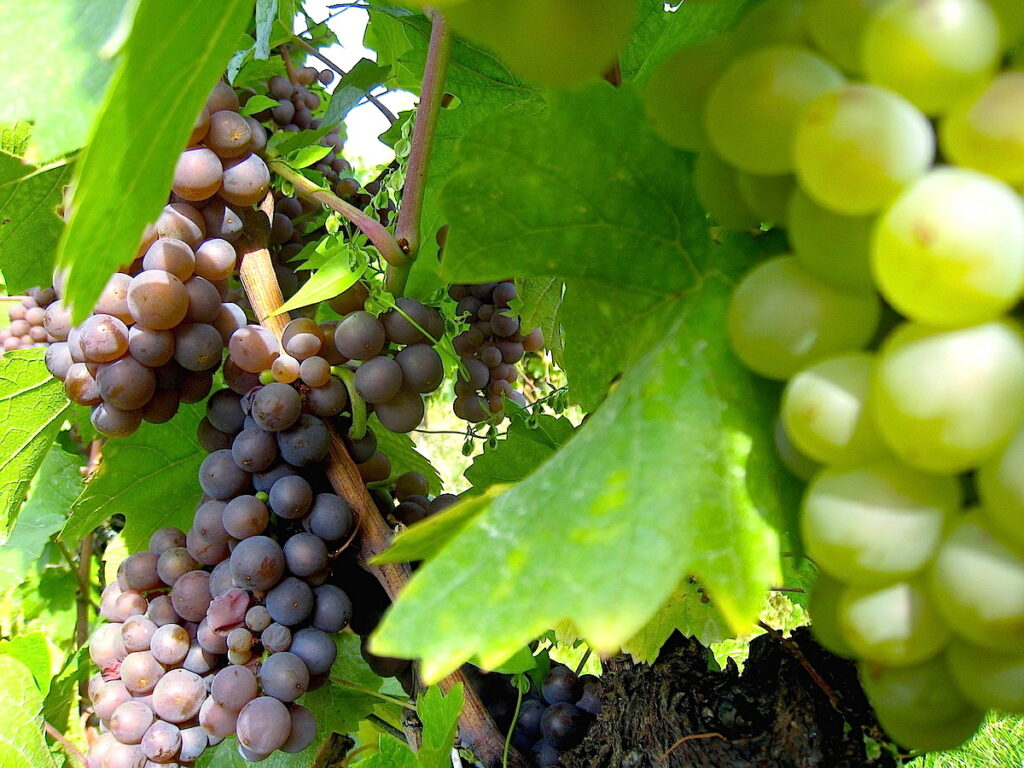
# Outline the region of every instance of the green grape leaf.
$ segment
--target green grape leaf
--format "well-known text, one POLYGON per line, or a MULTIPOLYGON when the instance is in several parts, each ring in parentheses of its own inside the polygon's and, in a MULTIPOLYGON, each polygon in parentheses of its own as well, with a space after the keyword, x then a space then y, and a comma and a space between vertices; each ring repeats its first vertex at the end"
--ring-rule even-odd
POLYGON ((0 265, 9 293, 18 293, 34 286, 45 287, 51 285, 54 254, 64 224, 57 214, 57 207, 62 203, 63 189, 70 179, 71 166, 64 162, 41 168, 22 165, 16 157, 0 153, 0 265))
MULTIPOLYGON (((437 275, 439 268, 435 234, 446 221, 440 205, 441 189, 462 163, 455 148, 470 128, 483 119, 495 116, 506 118, 521 114, 536 114, 544 107, 543 92, 522 82, 488 51, 458 38, 453 44, 445 91, 459 98, 450 108, 442 109, 438 119, 424 199, 421 223, 423 235, 419 253, 410 273, 407 295, 426 300, 444 286, 437 275)), ((422 15, 396 9, 370 10, 371 19, 366 36, 378 47, 378 60, 383 64, 392 63, 398 75, 393 85, 418 91, 424 68, 431 23, 422 15)))
POLYGON ((134 4, 123 0, 29 0, 4 5, 3 23, 0 27, 0 71, 5 72, 5 97, 0 105, 0 122, 31 121, 34 125, 30 141, 29 154, 34 162, 46 161, 79 148, 83 144, 113 69, 110 53, 118 43, 119 28, 129 23, 134 4))
POLYGON ((418 472, 427 479, 430 493, 436 495, 442 492, 442 483, 438 472, 426 457, 416 450, 413 440, 407 434, 398 434, 384 428, 375 415, 370 418, 368 423, 377 439, 378 449, 388 455, 391 460, 393 478, 406 472, 418 472))
POLYGON ((278 106, 278 101, 262 94, 255 94, 249 98, 245 105, 241 110, 241 114, 247 116, 251 116, 266 109, 271 109, 278 106))
POLYGON ((202 494, 197 480, 199 467, 206 455, 196 438, 196 429, 205 412, 204 405, 182 405, 176 417, 166 424, 145 423, 131 436, 110 441, 105 445, 100 465, 72 507, 70 516, 59 537, 65 541, 76 541, 115 514, 124 515, 126 522, 123 534, 130 553, 145 548, 152 531, 165 526, 175 526, 187 531, 202 494))
POLYGON ((66 433, 62 433, 57 442, 47 453, 29 488, 27 500, 21 510, 9 540, 0 550, 0 594, 24 581, 25 573, 39 563, 50 537, 60 530, 72 505, 82 488, 82 477, 80 471, 83 461, 83 457, 67 445, 66 433))
POLYGON ((540 327, 545 340, 545 348, 555 353, 557 361, 560 354, 560 345, 557 318, 563 295, 564 285, 560 279, 549 277, 528 277, 515 280, 519 297, 513 301, 511 307, 520 315, 522 328, 528 331, 540 327))
POLYGON ((297 150, 288 157, 286 161, 292 168, 299 169, 308 167, 318 162, 333 151, 333 148, 321 145, 311 145, 297 150))
POLYGON ((621 55, 621 69, 626 78, 640 82, 644 81, 658 64, 678 49, 730 28, 756 0, 719 0, 696 2, 691 1, 683 3, 642 3, 637 24, 631 42, 621 55))
POLYGON ((421 747, 417 754, 421 768, 449 768, 452 763, 451 755, 464 699, 463 685, 459 684, 452 687, 447 695, 443 695, 437 686, 432 686, 419 696, 417 702, 417 713, 423 725, 421 747))
POLYGON ((728 623, 721 615, 712 602, 703 603, 697 584, 691 582, 688 577, 682 582, 657 612, 637 634, 622 645, 622 651, 631 655, 634 663, 651 663, 656 660, 661 648, 674 631, 679 631, 685 636, 692 636, 705 646, 725 640, 733 635, 728 623))
POLYGON ((287 155, 299 149, 309 146, 317 145, 320 139, 328 134, 333 129, 331 125, 324 123, 319 128, 293 132, 280 131, 273 133, 268 141, 268 147, 277 151, 283 155, 287 155))
MULTIPOLYGON (((182 0, 170 4, 161 0, 140 0, 131 31, 124 45, 115 77, 77 165, 71 218, 62 238, 57 262, 68 270, 65 298, 74 309, 76 321, 81 321, 95 303, 111 273, 134 258, 144 227, 155 220, 167 199, 175 165, 208 94, 224 70, 252 14, 252 0, 182 0), (139 98, 160 93, 160 98, 139 98)), ((24 92, 41 91, 26 84, 24 92)), ((62 116, 70 107, 60 104, 62 116)))
POLYGON ((29 670, 36 687, 44 697, 49 693, 52 673, 51 668, 52 663, 50 647, 45 634, 39 631, 22 634, 12 638, 0 641, 0 654, 19 660, 29 670))
POLYGON ((404 744, 387 735, 381 734, 378 741, 378 752, 365 759, 354 764, 354 768, 420 768, 420 764, 415 754, 404 744))
POLYGON ((734 280, 761 256, 764 248, 744 236, 712 248, 693 196, 688 158, 663 146, 648 129, 634 93, 600 84, 553 98, 548 114, 532 121, 513 116, 480 124, 463 141, 463 167, 446 188, 446 206, 452 226, 443 267, 454 281, 480 282, 509 274, 557 277, 569 283, 560 314, 567 345, 583 357, 606 348, 625 359, 606 372, 589 374, 605 388, 608 376, 621 370, 622 378, 573 439, 522 481, 497 497, 424 564, 382 623, 371 647, 385 655, 422 658, 423 677, 432 681, 475 655, 485 664, 499 663, 545 629, 568 619, 597 651, 615 649, 642 630, 687 574, 698 577, 733 632, 744 632, 758 617, 764 593, 781 575, 779 544, 789 525, 796 489, 780 474, 770 432, 777 391, 746 371, 731 354, 725 332, 725 314, 734 280), (613 176, 592 158, 603 152, 618 158, 613 176), (479 621, 473 634, 456 630, 471 612, 479 621), (581 334, 580 327, 602 328, 604 336, 581 334), (630 251, 643 258, 622 259, 630 251))
POLYGON ((43 735, 42 718, 43 696, 36 687, 25 682, 32 679, 31 671, 18 660, 10 656, 0 654, 0 700, 4 701, 6 722, 3 737, 0 741, 0 768, 56 768, 56 764, 48 749, 43 735))
POLYGON ((27 152, 31 135, 31 124, 27 122, 19 122, 11 124, 0 124, 0 151, 21 157, 27 152))
POLYGON ((487 508, 490 503, 504 488, 491 487, 482 495, 472 496, 464 499, 440 513, 429 517, 398 534, 389 548, 372 560, 373 564, 411 562, 430 559, 436 554, 474 519, 487 508))
POLYGON ((278 0, 256 0, 255 18, 256 40, 254 48, 254 57, 259 60, 265 60, 269 58, 271 45, 270 39, 275 21, 278 15, 278 0))
POLYGON ((523 412, 515 415, 504 437, 498 441, 495 447, 485 447, 484 452, 476 457, 471 465, 465 472, 465 476, 473 485, 475 490, 482 490, 496 484, 511 484, 524 479, 568 441, 575 431, 569 419, 542 414, 531 417, 523 412))
POLYGON ((319 242, 299 269, 312 269, 314 264, 318 265, 310 277, 295 294, 270 315, 272 316, 315 304, 336 296, 353 285, 365 271, 367 263, 362 251, 354 248, 351 243, 336 235, 329 235, 319 242))
POLYGON ((0 442, 0 542, 6 542, 16 522, 18 511, 27 494, 31 481, 51 446, 61 423, 61 417, 68 405, 62 383, 50 375, 43 362, 44 349, 35 349, 5 353, 0 359, 0 422, 5 425, 0 442))
POLYGON ((324 124, 335 125, 340 124, 354 107, 372 90, 386 81, 390 72, 390 67, 380 65, 376 62, 363 58, 358 61, 339 82, 332 95, 326 113, 322 119, 324 124))

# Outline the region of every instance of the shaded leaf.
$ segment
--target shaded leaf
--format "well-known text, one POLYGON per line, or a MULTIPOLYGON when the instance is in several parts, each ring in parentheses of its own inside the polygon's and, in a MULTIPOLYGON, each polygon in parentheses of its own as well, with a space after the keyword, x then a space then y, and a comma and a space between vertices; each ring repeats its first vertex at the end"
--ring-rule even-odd
POLYGON ((389 548, 372 560, 373 564, 407 562, 412 562, 430 559, 482 512, 486 509, 489 504, 504 488, 491 488, 485 494, 466 498, 441 512, 411 526, 396 536, 389 548))
POLYGON ((0 264, 9 293, 20 293, 34 286, 47 287, 51 284, 54 258, 63 223, 57 214, 57 207, 62 203, 63 189, 70 179, 71 165, 62 163, 38 169, 23 165, 13 156, 0 154, 0 264), (12 170, 16 175, 9 175, 12 170))
POLYGON ((449 768, 452 763, 451 756, 464 699, 463 685, 457 684, 450 689, 447 695, 443 695, 437 686, 432 686, 419 696, 417 703, 417 714, 423 723, 422 744, 417 755, 421 768, 449 768))
POLYGON ((473 485, 475 490, 482 490, 494 484, 511 484, 524 479, 573 437, 574 428, 567 418, 542 414, 531 416, 523 412, 514 416, 505 436, 493 447, 485 447, 484 452, 476 457, 471 465, 465 472, 465 476, 473 485))
POLYGON ((204 405, 183 405, 175 418, 166 424, 144 423, 132 436, 109 441, 105 446, 101 463, 72 508, 70 517, 60 534, 61 540, 76 541, 115 514, 122 514, 127 522, 123 534, 130 553, 146 547, 151 532, 161 527, 174 526, 187 530, 190 526, 194 512, 202 496, 198 481, 198 469, 206 454, 196 439, 196 429, 205 412, 204 405))
POLYGON ((16 521, 18 511, 27 494, 29 484, 51 446, 61 423, 61 417, 68 405, 62 383, 50 376, 43 361, 44 349, 34 349, 5 353, 0 359, 0 422, 5 426, 0 438, 0 542, 6 542, 16 521))
POLYGON ((278 14, 278 0, 256 0, 255 20, 256 36, 254 51, 255 58, 259 60, 265 60, 269 58, 271 45, 270 39, 274 24, 278 14))
POLYGON ((728 622, 724 619, 711 601, 703 602, 697 585, 685 577, 679 586, 657 612, 637 634, 621 645, 623 652, 629 653, 635 663, 652 663, 658 656, 660 649, 672 634, 678 630, 685 636, 692 636, 705 646, 722 641, 732 636, 728 622))
POLYGON ((438 472, 426 457, 417 451, 412 440, 408 435, 395 433, 385 429, 374 414, 369 421, 369 425, 377 439, 378 449, 388 455, 391 460, 393 478, 406 472, 418 472, 427 479, 430 493, 436 495, 442 493, 442 484, 438 472))
MULTIPOLYGON (((61 243, 58 263, 69 268, 65 300, 73 306, 76 320, 81 321, 95 303, 111 273, 134 258, 144 226, 154 221, 167 199, 174 167, 208 94, 221 75, 252 14, 252 0, 223 0, 214 4, 205 0, 180 0, 171 4, 160 0, 140 0, 134 23, 123 49, 117 71, 87 145, 76 164, 73 211, 61 243)), ((25 90, 40 91, 28 85, 25 90)))

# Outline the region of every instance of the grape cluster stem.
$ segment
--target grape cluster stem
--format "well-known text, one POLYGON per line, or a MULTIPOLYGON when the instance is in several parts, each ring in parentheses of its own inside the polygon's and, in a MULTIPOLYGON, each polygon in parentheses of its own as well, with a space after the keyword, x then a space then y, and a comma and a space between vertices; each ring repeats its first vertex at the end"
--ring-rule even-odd
MULTIPOLYGON (((333 488, 357 513, 357 526, 361 540, 361 553, 363 565, 381 584, 393 602, 412 576, 408 564, 370 565, 371 559, 389 547, 393 533, 378 511, 340 437, 333 425, 328 424, 330 436, 330 450, 326 464, 326 474, 333 488)), ((269 234, 269 221, 273 214, 273 201, 269 194, 258 210, 247 215, 244 232, 237 245, 241 256, 240 277, 253 310, 263 326, 280 338, 281 331, 290 320, 288 313, 272 314, 284 303, 267 246, 269 234)), ((439 686, 445 694, 458 684, 462 683, 465 703, 460 720, 462 738, 470 745, 481 760, 492 765, 501 762, 504 750, 504 740, 468 678, 461 669, 439 682, 439 686)), ((528 768, 528 762, 512 748, 507 764, 512 768, 528 768)), ((289 173, 314 187, 312 183, 285 166, 289 173)), ((418 734, 412 734, 410 743, 417 743, 418 734)))

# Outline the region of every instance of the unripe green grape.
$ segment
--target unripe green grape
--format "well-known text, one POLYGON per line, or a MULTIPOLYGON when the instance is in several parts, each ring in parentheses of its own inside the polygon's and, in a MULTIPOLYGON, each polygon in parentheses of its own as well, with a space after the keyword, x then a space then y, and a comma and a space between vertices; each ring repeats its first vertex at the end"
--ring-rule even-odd
POLYGON ((793 46, 775 46, 759 50, 740 59, 725 71, 713 88, 708 99, 705 118, 707 130, 712 146, 723 159, 745 172, 766 175, 778 175, 791 172, 794 167, 792 148, 797 123, 805 107, 821 94, 840 88, 845 81, 842 75, 824 60, 805 49, 793 46))
POLYGON ((1024 4, 1017 0, 987 0, 998 20, 1003 42, 1008 46, 1020 42, 1024 34, 1024 4))
POLYGON ((814 44, 849 73, 857 74, 862 70, 861 55, 861 45, 865 28, 872 15, 886 0, 808 0, 804 14, 807 31, 814 44))
POLYGON ((796 181, 792 175, 764 176, 737 172, 737 183, 742 197, 747 206, 764 223, 781 223, 785 221, 789 201, 796 187, 796 181))
POLYGON ((855 654, 842 635, 838 622, 838 610, 839 598, 846 585, 821 572, 812 587, 807 608, 811 618, 811 628, 815 638, 826 650, 845 658, 853 658, 855 654))
POLYGON ((933 603, 926 586, 921 580, 916 579, 879 586, 852 586, 844 590, 840 598, 838 611, 840 630, 849 645, 859 658, 890 666, 907 666, 920 663, 938 655, 949 641, 950 632, 933 603))
POLYGON ((998 76, 981 91, 958 103, 949 113, 940 125, 940 135, 943 151, 950 160, 958 165, 978 170, 1014 185, 1024 184, 1024 72, 1009 72, 998 76))
POLYGON ((935 326, 960 326, 995 319, 1019 300, 1024 284, 1024 205, 1013 189, 988 176, 967 169, 939 168, 926 175, 903 193, 877 223, 872 248, 872 269, 880 290, 893 306, 911 319, 935 326))
POLYGON ((738 186, 737 171, 709 151, 699 154, 694 167, 694 184, 698 201, 718 224, 732 229, 745 230, 757 228, 760 223, 759 217, 748 208, 743 200, 738 186))
POLYGON ((683 48, 667 58, 652 73, 645 87, 644 101, 648 122, 661 139, 673 147, 694 152, 706 150, 709 146, 704 124, 704 110, 708 95, 718 77, 728 64, 733 50, 733 42, 729 36, 717 36, 683 48))
POLYGON ((959 483, 952 477, 921 473, 893 461, 880 461, 857 468, 824 470, 812 481, 803 498, 800 515, 802 535, 809 555, 822 571, 848 584, 876 585, 912 576, 926 568, 942 542, 943 532, 962 499, 959 483))
POLYGON ((797 373, 787 384, 782 397, 781 415, 787 433, 800 451, 818 462, 833 465, 857 464, 885 456, 887 450, 876 428, 868 402, 875 362, 873 355, 866 353, 851 353, 822 360, 797 373))
POLYGON ((454 30, 493 49, 514 72, 538 84, 551 87, 567 87, 598 77, 613 65, 619 52, 626 44, 633 29, 637 8, 636 0, 492 0, 473 0, 450 6, 444 15, 454 30))
POLYGON ((960 522, 944 541, 937 554, 930 575, 932 594, 943 616, 959 635, 978 645, 995 650, 1021 653, 1024 649, 1024 559, 1020 550, 1012 549, 985 528, 978 517, 970 516, 960 522))
POLYGON ((1017 326, 1005 320, 954 330, 938 330, 913 323, 903 324, 890 334, 881 349, 872 392, 872 402, 879 429, 891 450, 905 463, 928 472, 955 473, 971 469, 993 456, 1012 437, 1024 415, 1024 340, 1017 326))
POLYGON ((1004 711, 1024 713, 1024 652, 999 652, 984 648, 959 639, 954 639, 947 651, 946 661, 953 678, 962 694, 976 706, 983 709, 998 709, 1004 711))
POLYGON ((939 657, 915 666, 892 668, 870 663, 859 664, 861 682, 881 724, 891 738, 904 747, 924 751, 935 751, 954 748, 970 738, 981 722, 984 713, 970 705, 953 682, 944 657, 939 657))
POLYGON ((931 164, 935 153, 935 139, 929 120, 908 101, 890 91, 872 85, 856 84, 822 95, 808 106, 798 124, 794 148, 797 176, 803 189, 820 204, 837 213, 850 216, 861 216, 875 213, 896 197, 905 186, 925 173, 931 164))
POLYGON ((773 433, 773 443, 780 462, 788 471, 800 480, 809 481, 822 469, 822 465, 799 451, 788 436, 780 418, 776 418, 773 433))
POLYGON ((790 45, 805 46, 808 42, 804 19, 805 0, 765 0, 754 5, 742 18, 736 26, 734 34, 736 53, 743 55, 757 49, 777 45, 790 45))
POLYGON ((891 711, 877 707, 875 712, 882 727, 892 740, 907 749, 919 752, 939 752, 960 747, 972 737, 984 721, 985 713, 981 710, 970 708, 949 720, 921 722, 907 720, 903 711, 891 711))
POLYGON ((955 718, 972 708, 952 677, 944 654, 921 663, 909 666, 891 667, 867 662, 858 665, 859 676, 865 692, 873 705, 886 711, 898 713, 909 722, 917 723, 940 722, 955 718))
POLYGON ((734 292, 727 315, 727 328, 734 352, 748 368, 767 378, 785 379, 818 359, 841 352, 863 348, 872 338, 879 321, 880 305, 875 294, 843 292, 824 284, 805 272, 792 256, 780 256, 767 261, 748 272, 734 292))
POLYGON ((837 214, 818 205, 799 187, 791 197, 786 218, 788 236, 796 257, 801 266, 819 280, 843 290, 866 291, 875 289, 870 267, 870 247, 875 217, 850 217, 837 214))
POLYGON ((976 483, 982 506, 980 512, 996 532, 1010 543, 1024 547, 1024 429, 1014 436, 1001 452, 981 465, 976 474, 976 483))
POLYGON ((930 116, 943 114, 966 93, 987 81, 995 69, 1000 51, 999 28, 994 14, 984 0, 889 0, 876 11, 865 29, 862 52, 864 70, 870 82, 893 90, 905 97, 930 116))

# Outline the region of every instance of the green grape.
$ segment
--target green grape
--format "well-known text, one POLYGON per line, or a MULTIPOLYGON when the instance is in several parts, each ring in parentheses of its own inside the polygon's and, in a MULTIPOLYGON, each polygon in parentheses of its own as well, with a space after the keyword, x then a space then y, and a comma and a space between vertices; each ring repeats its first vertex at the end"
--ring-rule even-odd
POLYGON ((874 290, 874 284, 870 269, 870 246, 875 217, 855 217, 841 216, 818 205, 804 192, 798 188, 791 197, 786 218, 788 235, 799 264, 815 277, 840 289, 855 291, 874 290))
POLYGON ((1010 543, 1024 547, 1024 430, 1017 433, 1000 453, 979 466, 976 476, 976 483, 982 506, 980 511, 983 516, 999 534, 1010 543))
POLYGON ((971 738, 981 725, 985 716, 984 710, 969 709, 949 720, 924 722, 910 721, 905 718, 903 712, 892 712, 876 707, 876 714, 882 727, 892 740, 908 749, 920 752, 937 752, 954 749, 962 745, 971 738))
POLYGON ((704 125, 704 108, 712 86, 728 64, 733 48, 732 39, 727 36, 718 36, 683 48, 669 57, 654 70, 645 86, 644 101, 648 122, 661 139, 673 147, 694 152, 706 150, 709 146, 704 125))
POLYGON ((757 228, 760 223, 758 216, 746 206, 740 194, 737 182, 737 171, 710 152, 704 152, 698 156, 694 170, 694 184, 698 200, 718 224, 732 229, 745 230, 757 228))
POLYGON ((939 327, 968 325, 997 318, 1019 300, 1024 284, 1024 205, 1010 186, 975 171, 955 168, 937 168, 908 188, 879 220, 872 245, 871 264, 880 291, 892 305, 911 319, 939 327))
POLYGON ((931 165, 935 152, 935 139, 929 120, 912 104, 896 94, 876 86, 857 84, 822 95, 808 106, 798 124, 793 152, 798 178, 803 189, 820 204, 836 213, 851 216, 861 216, 875 213, 896 197, 907 184, 924 174, 931 165))
POLYGON ((943 151, 950 160, 958 165, 978 170, 1014 185, 1024 184, 1024 72, 1009 72, 996 77, 984 90, 958 103, 949 113, 940 125, 940 134, 943 151))
POLYGON ((852 658, 855 654, 846 642, 839 629, 838 618, 838 607, 840 595, 845 588, 843 583, 822 573, 818 577, 809 595, 808 610, 811 617, 811 628, 816 639, 826 650, 845 658, 852 658))
POLYGON ((980 647, 959 639, 954 639, 947 652, 946 661, 953 678, 962 694, 976 706, 982 709, 996 709, 1013 712, 1024 713, 1024 651, 1006 653, 980 647))
POLYGON ((938 655, 948 643, 950 634, 931 599, 925 585, 919 579, 878 586, 850 586, 841 593, 838 609, 840 630, 857 657, 889 666, 907 666, 920 663, 938 655))
POLYGON ((865 28, 872 15, 886 0, 808 0, 805 12, 805 22, 808 34, 816 46, 848 72, 855 74, 861 72, 861 44, 865 28))
POLYGON ((805 455, 796 448, 787 434, 780 418, 775 420, 773 435, 773 441, 776 453, 783 466, 792 474, 800 480, 809 481, 822 469, 822 465, 805 455))
POLYGON ((1017 0, 987 0, 998 20, 1003 42, 1009 46, 1020 42, 1024 34, 1024 4, 1017 0))
POLYGON ((860 679, 865 692, 874 706, 889 712, 898 713, 909 722, 925 724, 929 722, 950 720, 961 715, 972 707, 951 676, 946 657, 940 655, 921 663, 909 666, 893 667, 869 663, 862 663, 858 665, 860 679))
POLYGON ((918 665, 898 668, 891 668, 869 663, 859 664, 860 677, 865 691, 884 729, 898 743, 907 748, 924 751, 936 751, 954 748, 970 738, 981 722, 983 713, 970 705, 955 685, 943 657, 939 657, 918 665))
POLYGON ((870 341, 878 325, 881 307, 875 294, 842 292, 822 283, 804 271, 792 256, 778 256, 749 271, 734 291, 727 314, 727 329, 734 352, 747 367, 760 375, 775 379, 786 379, 816 360, 839 352, 861 349, 870 341))
POLYGON ((816 461, 831 465, 851 465, 883 457, 887 451, 874 423, 868 400, 875 363, 874 356, 868 353, 850 353, 821 360, 796 374, 787 384, 782 397, 781 416, 787 433, 800 451, 816 461))
POLYGON ((1024 650, 1024 559, 1020 550, 1012 549, 985 528, 977 516, 970 516, 960 522, 943 543, 938 552, 931 573, 932 594, 943 616, 959 635, 978 645, 995 650, 1020 653, 1024 650))
POLYGON ((801 504, 801 530, 808 554, 824 572, 847 583, 871 586, 909 577, 925 569, 941 544, 944 530, 961 501, 961 488, 954 477, 925 474, 891 461, 880 461, 856 468, 844 469, 832 468, 822 471, 808 487, 801 504))
POLYGON ((770 176, 754 175, 738 172, 737 180, 740 193, 745 203, 757 216, 762 223, 780 223, 785 220, 788 203, 797 185, 792 175, 770 176))
POLYGON ((598 77, 613 65, 620 50, 626 45, 634 25, 638 4, 636 0, 503 0, 472 0, 452 6, 446 10, 445 17, 456 31, 493 49, 513 71, 531 81, 544 86, 564 88, 598 77))
POLYGON ((907 322, 891 333, 882 347, 873 384, 872 403, 880 431, 893 452, 908 465, 930 472, 955 473, 971 469, 994 455, 1014 433, 1024 415, 1024 340, 1017 326, 1005 320, 956 330, 939 330, 907 322))
POLYGON ((776 45, 790 45, 805 46, 808 42, 804 21, 804 0, 765 0, 754 5, 742 18, 737 25, 734 34, 737 51, 741 56, 757 49, 776 45))
POLYGON ((779 175, 793 171, 792 145, 797 123, 804 108, 819 95, 840 88, 845 82, 843 76, 827 62, 802 48, 791 46, 777 46, 759 50, 740 59, 725 71, 711 91, 706 108, 706 128, 713 147, 723 159, 745 172, 764 175, 779 175))
POLYGON ((864 70, 870 82, 893 90, 905 97, 930 116, 941 115, 965 94, 985 82, 995 70, 1000 50, 998 23, 990 7, 982 0, 889 0, 874 13, 865 30, 862 51, 864 70))

